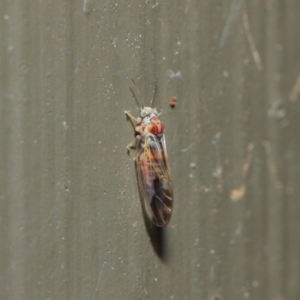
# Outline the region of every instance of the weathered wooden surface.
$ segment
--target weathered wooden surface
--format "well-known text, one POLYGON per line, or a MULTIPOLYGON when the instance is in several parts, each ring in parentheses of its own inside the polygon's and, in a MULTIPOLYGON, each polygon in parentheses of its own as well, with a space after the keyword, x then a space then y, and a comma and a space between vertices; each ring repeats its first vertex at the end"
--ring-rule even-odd
POLYGON ((0 257, 0 299, 268 299, 273 300, 300 299, 300 204, 299 200, 300 158, 299 126, 300 94, 300 1, 191 0, 181 1, 22 1, 17 5, 14 1, 4 0, 0 4, 1 13, 0 118, 0 215, 1 248, 0 257), (129 88, 134 78, 144 104, 149 103, 152 93, 152 82, 159 76, 156 105, 163 113, 175 194, 174 212, 170 225, 163 233, 146 228, 141 210, 132 154, 128 156, 124 148, 133 138, 132 129, 124 114, 125 108, 135 114, 137 110, 129 88), (172 111, 168 102, 173 95, 178 96, 178 105, 172 111))

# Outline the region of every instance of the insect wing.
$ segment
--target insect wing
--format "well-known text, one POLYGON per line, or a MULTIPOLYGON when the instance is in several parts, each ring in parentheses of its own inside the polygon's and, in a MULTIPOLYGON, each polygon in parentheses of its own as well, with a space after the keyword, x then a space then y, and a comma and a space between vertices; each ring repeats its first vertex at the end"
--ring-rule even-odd
POLYGON ((161 138, 157 138, 154 134, 148 133, 143 135, 138 142, 137 149, 137 170, 141 195, 143 197, 145 210, 152 223, 159 227, 165 227, 169 222, 172 214, 173 198, 173 193, 172 186, 168 164, 164 134, 161 138))

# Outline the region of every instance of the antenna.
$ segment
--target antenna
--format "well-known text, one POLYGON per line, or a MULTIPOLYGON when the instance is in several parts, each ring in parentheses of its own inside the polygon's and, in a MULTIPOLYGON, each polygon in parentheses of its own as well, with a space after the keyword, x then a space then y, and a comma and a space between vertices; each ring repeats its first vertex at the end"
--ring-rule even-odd
POLYGON ((154 100, 156 95, 157 89, 158 76, 157 76, 154 82, 154 86, 152 98, 150 103, 150 107, 153 107, 154 100))
MULTIPOLYGON (((132 88, 130 86, 130 90, 134 98, 139 109, 141 109, 142 106, 140 104, 132 88)), ((141 98, 140 95, 139 89, 138 88, 135 83, 133 79, 131 77, 131 79, 137 90, 139 98, 141 98)))

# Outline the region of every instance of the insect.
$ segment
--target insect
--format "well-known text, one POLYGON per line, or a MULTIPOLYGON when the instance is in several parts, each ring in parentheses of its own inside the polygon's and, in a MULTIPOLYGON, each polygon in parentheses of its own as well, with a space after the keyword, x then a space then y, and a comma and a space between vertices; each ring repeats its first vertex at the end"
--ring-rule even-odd
POLYGON ((169 104, 171 108, 174 108, 176 106, 177 98, 178 97, 174 96, 170 98, 169 104))
MULTIPOLYGON (((160 121, 158 111, 152 107, 155 90, 154 92, 150 107, 140 107, 140 117, 136 118, 127 111, 125 111, 126 116, 130 120, 135 132, 135 142, 128 145, 126 149, 135 149, 135 161, 139 187, 141 196, 143 200, 144 209, 151 222, 158 227, 165 227, 169 222, 171 217, 173 204, 173 191, 172 184, 168 162, 164 131, 164 124, 160 121)), ((138 104, 137 99, 131 88, 131 90, 138 104)))

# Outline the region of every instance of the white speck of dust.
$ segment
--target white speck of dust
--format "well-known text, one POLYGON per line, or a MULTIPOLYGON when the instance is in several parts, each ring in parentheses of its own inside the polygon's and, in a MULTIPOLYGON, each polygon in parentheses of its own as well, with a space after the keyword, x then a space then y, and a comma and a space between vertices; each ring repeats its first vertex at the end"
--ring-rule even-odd
POLYGON ((168 75, 170 79, 179 78, 183 77, 182 76, 181 72, 180 71, 176 72, 171 71, 173 70, 169 70, 167 71, 167 75, 168 75))
POLYGON ((190 163, 190 168, 195 168, 196 167, 196 163, 190 163))
POLYGON ((64 129, 67 130, 68 128, 67 122, 65 121, 64 120, 63 125, 64 129))
POLYGON ((224 77, 227 78, 229 77, 229 72, 228 71, 224 71, 223 74, 224 77))
POLYGON ((212 249, 211 251, 210 249, 210 254, 214 254, 215 252, 216 251, 212 249))
POLYGON ((201 187, 204 192, 207 193, 209 192, 209 188, 205 187, 207 186, 203 186, 201 187))

